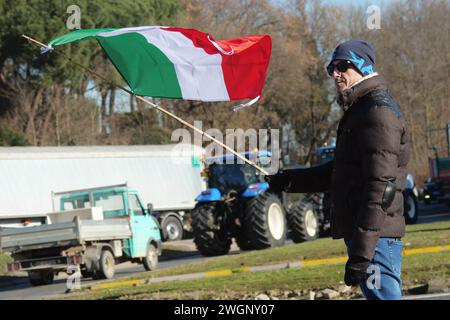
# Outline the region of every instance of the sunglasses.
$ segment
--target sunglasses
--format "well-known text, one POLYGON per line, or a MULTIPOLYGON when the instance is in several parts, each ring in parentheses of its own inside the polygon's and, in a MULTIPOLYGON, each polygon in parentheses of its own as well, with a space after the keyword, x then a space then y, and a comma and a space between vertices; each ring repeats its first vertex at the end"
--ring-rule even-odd
POLYGON ((335 64, 331 64, 331 65, 327 67, 327 71, 330 77, 331 75, 332 77, 333 72, 336 67, 339 72, 344 72, 348 70, 351 66, 352 65, 350 61, 344 60, 341 61, 335 64))

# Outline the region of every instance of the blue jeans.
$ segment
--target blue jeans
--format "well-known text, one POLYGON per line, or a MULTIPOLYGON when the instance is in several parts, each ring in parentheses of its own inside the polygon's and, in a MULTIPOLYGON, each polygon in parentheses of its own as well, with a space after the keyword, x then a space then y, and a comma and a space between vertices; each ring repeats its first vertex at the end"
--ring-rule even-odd
MULTIPOLYGON (((360 287, 367 300, 400 300, 402 296, 401 265, 402 265, 402 241, 398 238, 379 238, 375 249, 375 253, 368 269, 368 280, 360 284, 360 287)), ((351 252, 351 241, 345 239, 348 252, 351 252)))

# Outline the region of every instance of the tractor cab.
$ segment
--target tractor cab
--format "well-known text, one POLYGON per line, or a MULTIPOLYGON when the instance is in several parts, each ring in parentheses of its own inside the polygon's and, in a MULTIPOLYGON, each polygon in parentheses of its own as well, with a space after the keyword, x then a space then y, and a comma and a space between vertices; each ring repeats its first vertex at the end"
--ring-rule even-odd
MULTIPOLYGON (((205 160, 205 169, 203 176, 207 178, 208 189, 202 193, 196 200, 197 202, 218 200, 222 197, 242 195, 244 197, 251 197, 259 193, 264 191, 268 188, 268 184, 264 180, 263 175, 255 168, 245 163, 240 163, 235 155, 225 155, 220 157, 213 157, 205 160)), ((255 152, 247 152, 243 155, 250 160, 262 167, 266 166, 270 163, 272 154, 268 151, 263 150, 255 152)))

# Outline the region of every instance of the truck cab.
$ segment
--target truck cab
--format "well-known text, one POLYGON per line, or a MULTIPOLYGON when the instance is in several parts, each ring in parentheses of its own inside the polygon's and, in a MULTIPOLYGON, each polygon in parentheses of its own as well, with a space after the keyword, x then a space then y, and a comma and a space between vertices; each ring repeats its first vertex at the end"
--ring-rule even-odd
POLYGON ((121 185, 56 193, 53 194, 53 203, 58 205, 58 211, 62 212, 95 207, 101 207, 103 211, 103 218, 107 219, 122 218, 127 217, 129 221, 132 236, 124 241, 123 251, 129 258, 137 258, 144 257, 146 253, 147 245, 152 240, 158 243, 158 248, 160 248, 161 237, 160 234, 160 225, 151 212, 151 205, 145 207, 136 190, 131 188, 125 184, 121 185))

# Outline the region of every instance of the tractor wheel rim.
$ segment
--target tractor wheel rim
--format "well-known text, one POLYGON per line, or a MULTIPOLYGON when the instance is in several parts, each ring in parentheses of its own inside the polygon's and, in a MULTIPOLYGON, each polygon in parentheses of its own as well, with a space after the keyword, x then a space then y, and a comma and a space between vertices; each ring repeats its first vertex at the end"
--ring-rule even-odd
POLYGON ((415 216, 415 205, 414 200, 413 198, 409 196, 407 199, 407 206, 408 206, 407 210, 407 214, 409 218, 413 219, 415 216))
POLYGON ((178 238, 180 233, 180 232, 177 225, 174 223, 169 223, 168 225, 167 223, 166 229, 168 237, 168 239, 173 240, 178 238))
POLYGON ((274 203, 269 207, 268 214, 268 224, 269 230, 273 238, 277 240, 281 239, 284 233, 285 226, 284 225, 284 219, 283 212, 281 208, 278 204, 274 203))
POLYGON ((309 236, 315 236, 317 232, 317 220, 313 211, 311 209, 307 211, 305 215, 305 222, 306 230, 309 236))

